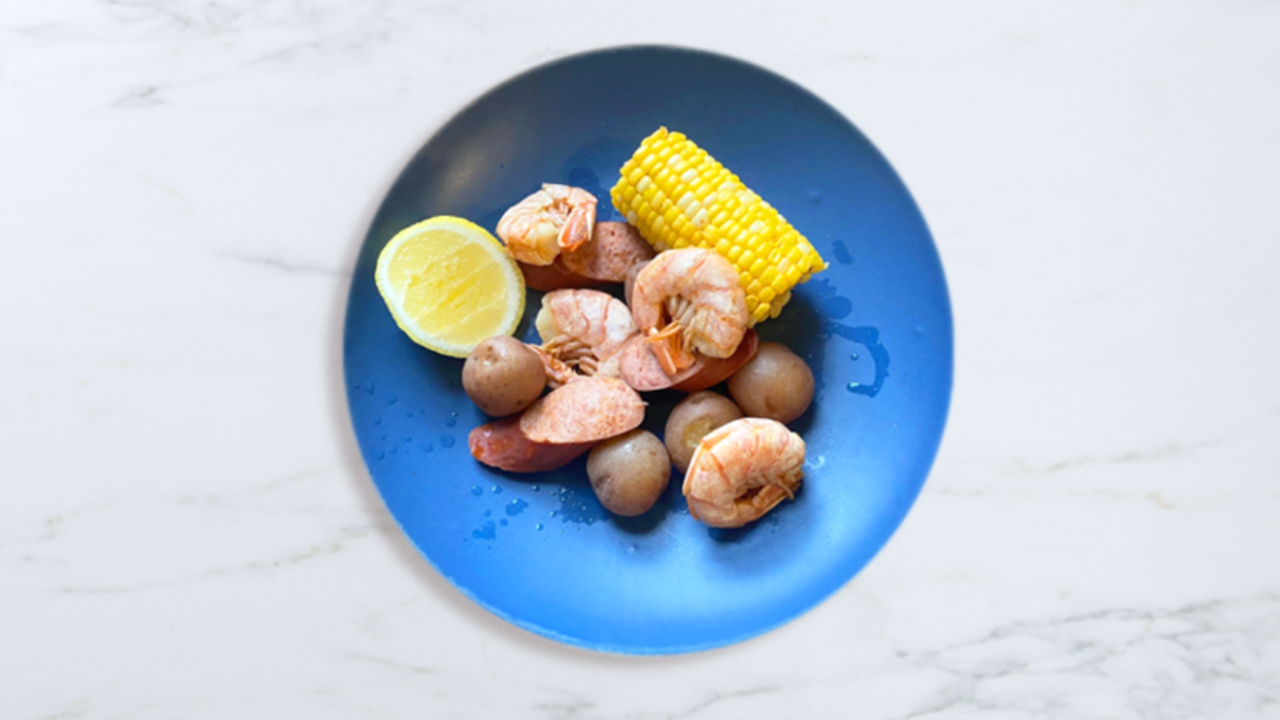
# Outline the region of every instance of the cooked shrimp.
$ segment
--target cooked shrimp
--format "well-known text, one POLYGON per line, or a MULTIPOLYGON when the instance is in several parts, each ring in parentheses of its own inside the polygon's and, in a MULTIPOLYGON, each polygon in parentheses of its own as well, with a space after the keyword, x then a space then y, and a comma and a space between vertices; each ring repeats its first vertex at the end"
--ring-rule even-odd
POLYGON ((732 528, 757 520, 786 498, 792 499, 800 484, 805 456, 805 444, 799 436, 777 421, 755 418, 742 418, 723 425, 702 438, 691 459, 682 489, 693 517, 713 527, 732 528))
POLYGON ((697 248, 664 251, 640 271, 633 286, 631 304, 635 323, 669 376, 695 362, 694 351, 713 357, 726 358, 735 352, 747 328, 749 316, 738 272, 734 265, 713 251, 697 248))
POLYGON ((540 189, 507 210, 497 224, 496 232, 506 245, 510 254, 517 260, 528 264, 542 266, 550 265, 562 250, 576 249, 591 239, 596 217, 597 198, 586 190, 565 185, 545 184, 540 189))
POLYGON ((542 306, 534 322, 544 343, 539 349, 552 384, 562 385, 580 376, 596 376, 617 377, 617 363, 603 364, 617 353, 637 331, 630 312, 624 303, 604 292, 582 289, 569 289, 550 292, 543 296, 542 306))

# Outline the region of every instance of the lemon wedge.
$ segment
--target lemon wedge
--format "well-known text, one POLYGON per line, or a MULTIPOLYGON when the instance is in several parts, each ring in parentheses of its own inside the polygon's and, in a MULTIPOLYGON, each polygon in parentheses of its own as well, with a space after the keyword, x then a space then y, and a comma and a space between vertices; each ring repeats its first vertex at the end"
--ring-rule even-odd
POLYGON ((415 342, 431 350, 451 357, 465 357, 483 340, 496 335, 513 335, 523 312, 526 292, 521 271, 499 241, 483 228, 458 217, 438 216, 417 223, 397 233, 380 252, 375 273, 376 284, 398 326, 415 342))

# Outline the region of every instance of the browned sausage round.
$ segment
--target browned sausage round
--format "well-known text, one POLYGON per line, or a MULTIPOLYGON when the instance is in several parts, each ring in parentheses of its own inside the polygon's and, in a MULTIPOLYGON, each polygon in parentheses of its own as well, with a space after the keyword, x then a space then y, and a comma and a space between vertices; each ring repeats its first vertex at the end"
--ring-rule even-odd
POLYGON ((636 335, 618 352, 618 363, 620 377, 630 386, 640 392, 646 392, 672 388, 685 392, 694 392, 708 388, 730 377, 756 354, 759 338, 753 330, 748 329, 734 354, 727 358, 712 358, 697 354, 695 363, 673 375, 667 375, 657 358, 649 349, 642 336, 636 335))
POLYGON ((561 467, 590 450, 594 443, 562 444, 539 443, 531 440, 520 430, 520 416, 512 416, 488 423, 472 430, 468 438, 469 448, 474 458, 486 465, 513 472, 539 472, 561 467))
POLYGON ((638 394, 624 382, 613 378, 586 377, 561 387, 544 396, 520 416, 520 429, 531 441, 555 444, 569 444, 598 441, 621 434, 639 426, 643 421, 645 404, 638 394))
POLYGON ((655 255, 654 251, 633 226, 622 222, 600 222, 595 225, 592 240, 574 250, 563 252, 559 258, 566 270, 589 279, 610 282, 623 282, 629 269, 637 263, 650 261, 655 255))

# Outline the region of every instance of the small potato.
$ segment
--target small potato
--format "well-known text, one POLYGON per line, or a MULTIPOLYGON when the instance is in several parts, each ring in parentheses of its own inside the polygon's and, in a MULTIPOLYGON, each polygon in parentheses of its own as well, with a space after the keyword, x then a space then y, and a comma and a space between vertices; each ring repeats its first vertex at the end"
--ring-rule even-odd
POLYGON ((501 417, 524 410, 540 397, 546 384, 545 368, 537 354, 518 340, 505 336, 494 336, 480 343, 466 359, 462 373, 464 391, 482 411, 491 416, 501 417))
POLYGON ((614 514, 628 517, 641 515, 652 507, 669 483, 671 463, 663 444, 656 436, 645 430, 637 429, 602 442, 592 449, 587 460, 587 471, 593 490, 604 507, 614 514))
POLYGON ((682 472, 686 471, 693 454, 702 438, 711 431, 743 416, 743 412, 728 398, 710 391, 700 391, 691 394, 674 407, 668 418, 664 432, 664 443, 674 465, 682 472))
POLYGON ((747 416, 772 419, 784 423, 791 422, 804 414, 813 399, 815 383, 812 371, 800 357, 783 345, 773 342, 762 342, 756 355, 728 380, 728 388, 731 396, 747 416))

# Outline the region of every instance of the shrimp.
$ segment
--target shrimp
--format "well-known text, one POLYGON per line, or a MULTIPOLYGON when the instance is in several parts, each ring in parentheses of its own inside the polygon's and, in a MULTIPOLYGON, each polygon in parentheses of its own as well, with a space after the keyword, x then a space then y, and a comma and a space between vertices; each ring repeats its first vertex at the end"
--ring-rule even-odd
POLYGON ((496 232, 506 245, 509 253, 517 260, 532 265, 543 266, 550 265, 563 250, 574 250, 590 240, 595 223, 597 198, 586 190, 565 185, 543 184, 542 188, 508 209, 497 223, 496 232))
POLYGON ((535 349, 543 359, 549 378, 554 385, 562 385, 584 376, 618 377, 618 364, 605 362, 617 353, 636 332, 634 321, 626 305, 609 294, 594 290, 568 289, 550 292, 543 296, 542 306, 534 322, 544 343, 535 349))
POLYGON ((800 484, 805 456, 805 441, 778 421, 756 418, 742 418, 726 424, 703 437, 691 458, 682 489, 693 517, 712 527, 730 528, 739 527, 760 518, 785 498, 793 499, 800 484))
POLYGON ((632 292, 632 311, 636 325, 667 374, 673 375, 696 361, 694 350, 710 357, 727 358, 735 352, 746 331, 749 316, 737 269, 730 262, 713 251, 699 248, 685 248, 661 253, 638 273, 632 292))

